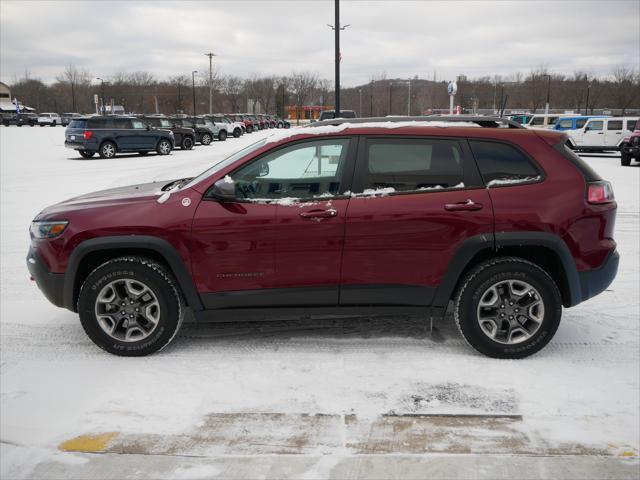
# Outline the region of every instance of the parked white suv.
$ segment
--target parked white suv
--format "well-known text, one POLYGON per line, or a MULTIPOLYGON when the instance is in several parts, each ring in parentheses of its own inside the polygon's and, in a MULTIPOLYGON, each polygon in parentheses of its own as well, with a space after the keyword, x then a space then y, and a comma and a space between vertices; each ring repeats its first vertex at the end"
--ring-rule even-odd
POLYGON ((236 138, 240 137, 244 132, 244 125, 239 122, 233 122, 228 118, 222 115, 215 115, 212 117, 214 122, 218 125, 224 126, 227 130, 228 135, 232 135, 236 138))
POLYGON ((569 135, 569 142, 574 150, 618 150, 625 137, 629 137, 635 128, 638 121, 638 117, 611 117, 609 118, 593 118, 588 120, 584 127, 580 129, 567 131, 569 135))
POLYGON ((40 113, 38 117, 37 122, 40 126, 50 125, 51 126, 62 125, 62 120, 59 114, 55 113, 40 113))

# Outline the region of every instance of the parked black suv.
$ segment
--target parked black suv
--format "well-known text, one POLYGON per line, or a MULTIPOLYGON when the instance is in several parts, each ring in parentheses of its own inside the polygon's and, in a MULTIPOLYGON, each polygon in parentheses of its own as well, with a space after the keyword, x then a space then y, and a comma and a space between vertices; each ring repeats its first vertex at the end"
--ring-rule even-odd
POLYGON ((83 117, 84 116, 79 113, 70 112, 68 113, 62 113, 61 116, 61 125, 64 126, 68 126, 70 123, 72 119, 77 118, 83 117))
POLYGON ((210 145, 214 138, 214 134, 213 127, 206 124, 203 119, 188 117, 174 117, 169 119, 173 124, 187 128, 193 129, 195 132, 197 142, 203 145, 210 145))
POLYGON ((22 113, 8 112, 2 114, 2 124, 6 126, 13 125, 21 126, 25 125, 34 126, 38 124, 37 114, 33 113, 22 113))
MULTIPOLYGON (((333 110, 326 110, 322 111, 318 120, 319 121, 327 120, 336 118, 336 112, 333 110)), ((357 118, 356 113, 352 110, 340 110, 339 118, 357 118)))
POLYGON ((179 146, 182 150, 188 150, 192 149, 196 141, 196 136, 195 131, 191 128, 184 128, 168 118, 155 116, 144 116, 139 118, 152 128, 171 130, 174 135, 175 146, 179 146))
POLYGON ((169 130, 153 129, 141 120, 133 117, 121 116, 93 116, 73 119, 65 131, 65 146, 78 151, 83 158, 91 158, 97 151, 102 158, 111 158, 121 152, 137 152, 142 155, 154 150, 160 155, 168 155, 174 147, 174 134, 169 130))

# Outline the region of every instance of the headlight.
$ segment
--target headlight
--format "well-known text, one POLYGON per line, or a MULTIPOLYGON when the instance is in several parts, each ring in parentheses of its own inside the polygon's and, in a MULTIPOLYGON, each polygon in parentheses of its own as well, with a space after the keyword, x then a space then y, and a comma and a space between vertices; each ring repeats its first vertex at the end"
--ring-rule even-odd
POLYGON ((32 238, 41 239, 47 239, 54 238, 62 234, 65 230, 68 224, 68 221, 33 221, 30 228, 30 233, 32 238))

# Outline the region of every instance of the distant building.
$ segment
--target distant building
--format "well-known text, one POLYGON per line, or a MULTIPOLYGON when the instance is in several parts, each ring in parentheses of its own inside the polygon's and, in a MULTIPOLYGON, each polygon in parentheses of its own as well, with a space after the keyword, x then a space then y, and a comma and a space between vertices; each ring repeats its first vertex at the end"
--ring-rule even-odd
MULTIPOLYGON (((0 112, 16 112, 16 106, 10 92, 9 86, 0 81, 0 112)), ((30 107, 25 106, 18 102, 19 108, 22 111, 34 111, 34 109, 30 107)))
MULTIPOLYGON (((334 110, 334 106, 308 105, 300 107, 300 120, 306 119, 309 120, 313 119, 315 120, 320 117, 321 111, 326 110, 334 110)), ((298 120, 298 110, 296 106, 287 106, 286 109, 288 113, 288 119, 294 120, 298 120)))

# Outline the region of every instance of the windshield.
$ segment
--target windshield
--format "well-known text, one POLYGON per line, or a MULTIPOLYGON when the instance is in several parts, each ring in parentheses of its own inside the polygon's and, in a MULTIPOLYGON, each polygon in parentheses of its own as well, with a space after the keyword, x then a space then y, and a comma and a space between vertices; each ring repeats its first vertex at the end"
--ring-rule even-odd
POLYGON ((264 146, 266 142, 266 138, 260 140, 257 142, 248 146, 211 167, 210 168, 191 180, 184 188, 189 188, 199 183, 219 171, 245 156, 255 151, 264 146))

